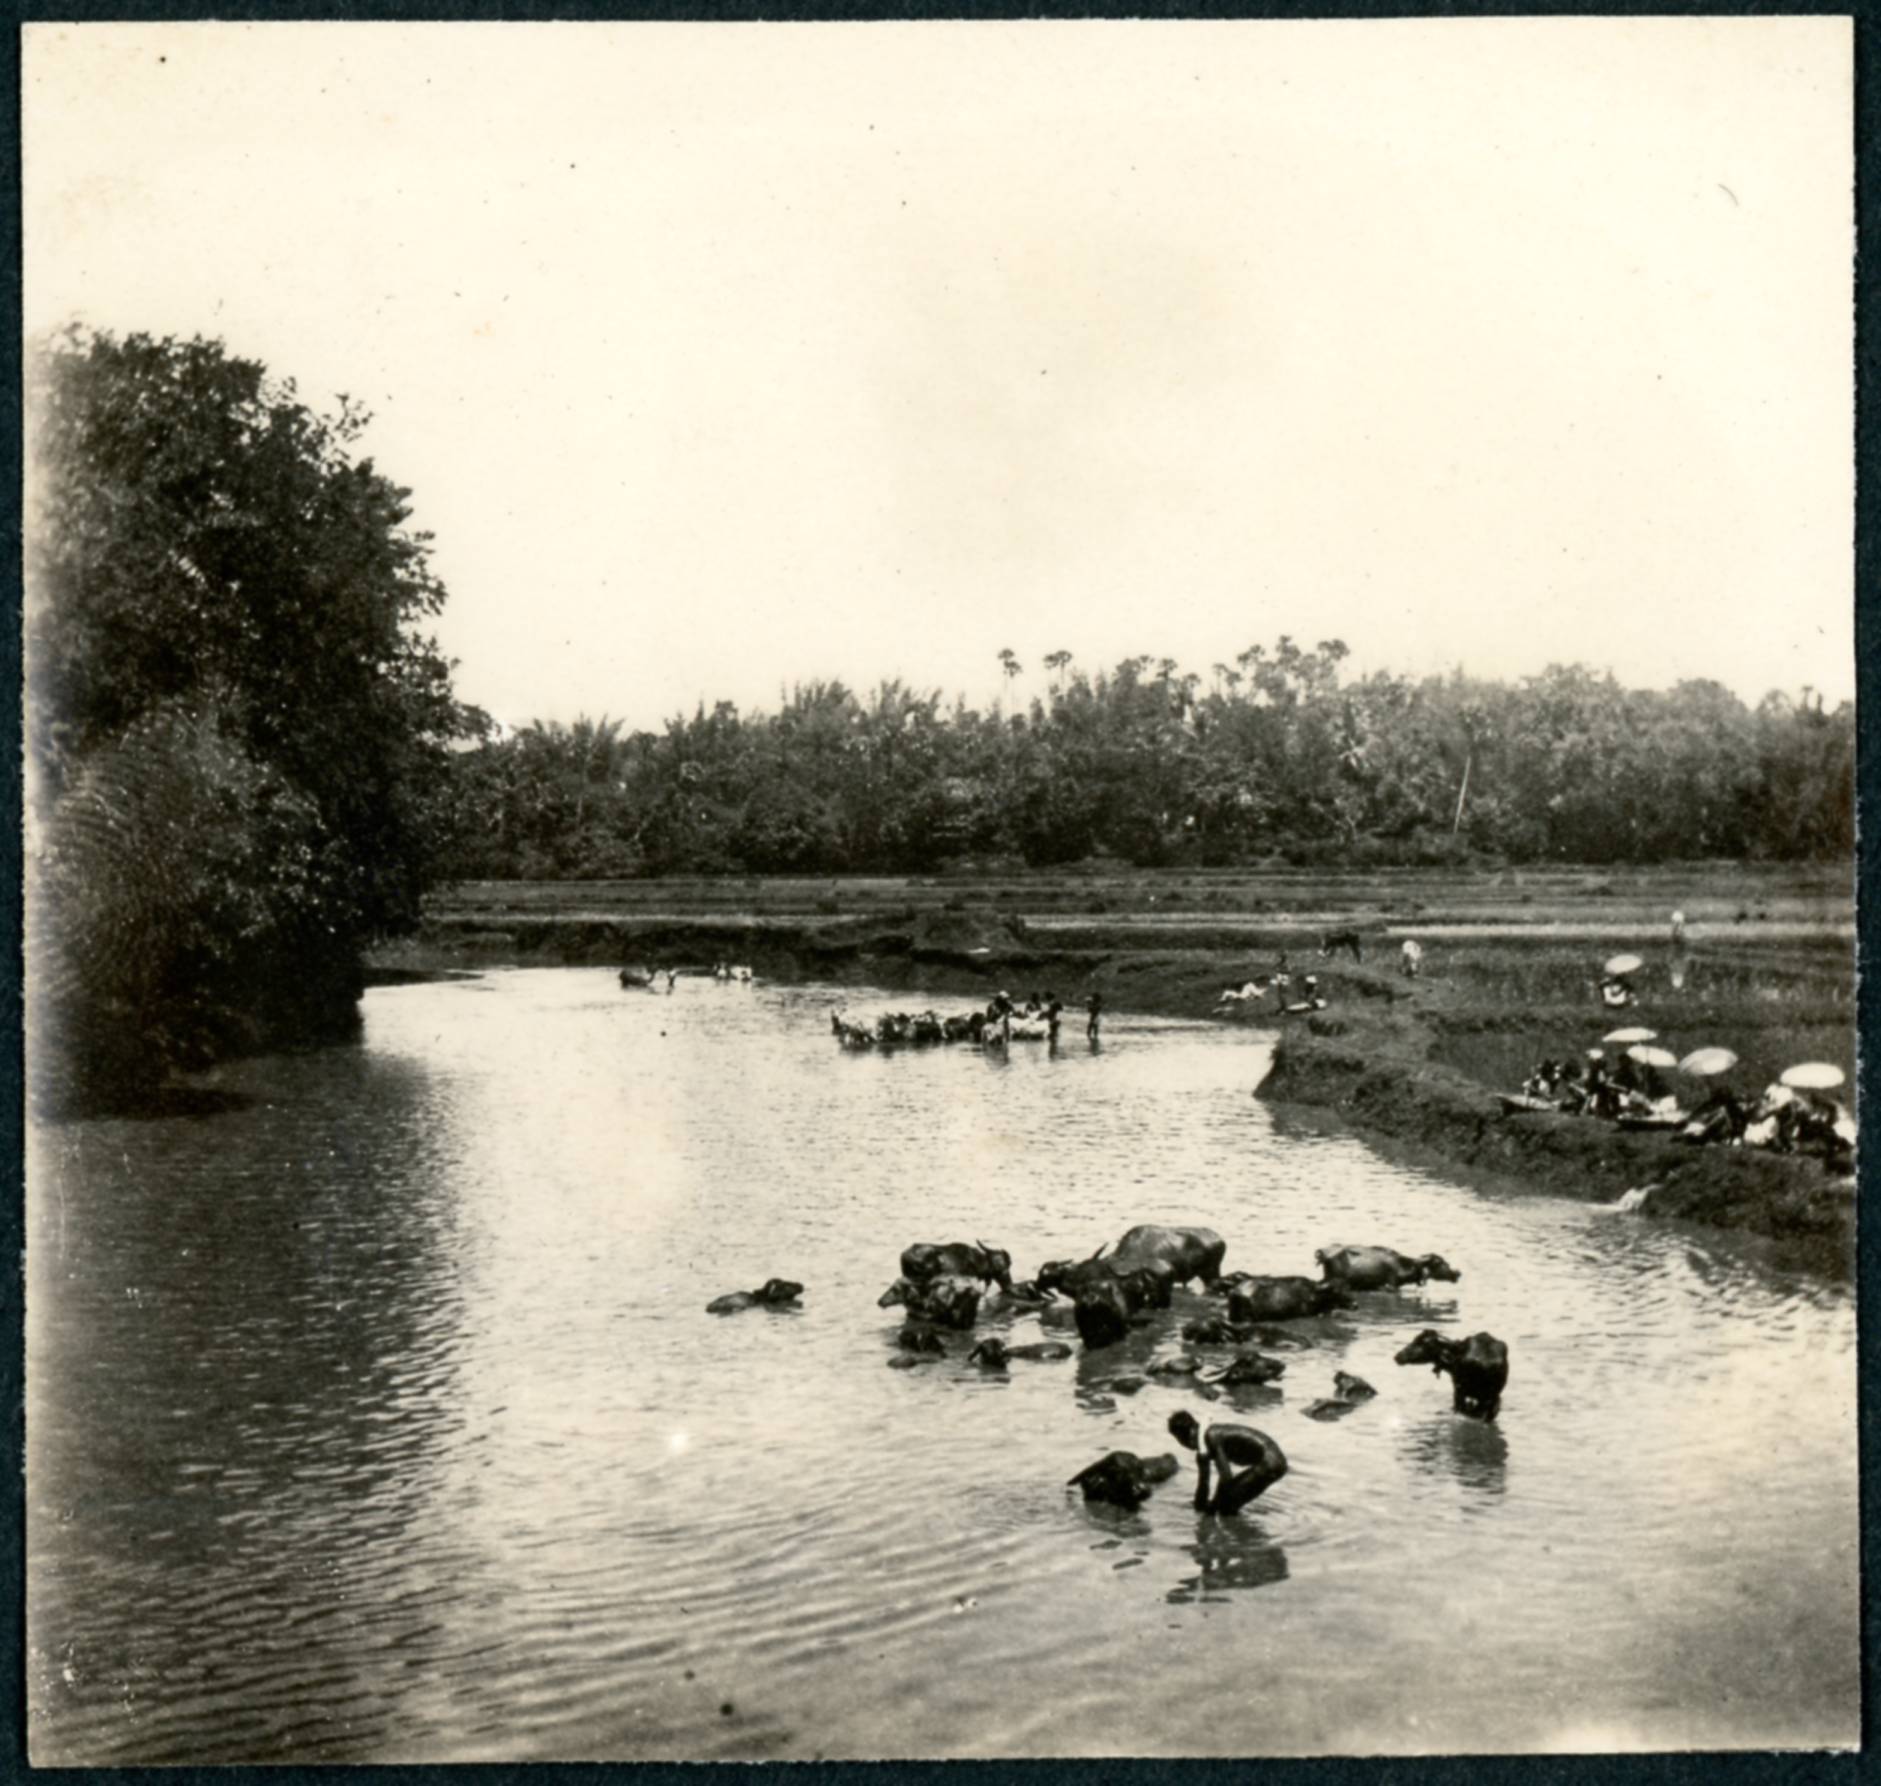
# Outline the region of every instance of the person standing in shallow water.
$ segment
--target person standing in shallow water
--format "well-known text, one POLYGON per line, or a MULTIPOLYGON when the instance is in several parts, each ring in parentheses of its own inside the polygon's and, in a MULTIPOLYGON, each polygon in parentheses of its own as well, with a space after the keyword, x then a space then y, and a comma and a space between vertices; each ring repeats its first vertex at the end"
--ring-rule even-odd
POLYGON ((1101 992, 1094 990, 1090 993, 1087 1003, 1087 1037, 1093 1042, 1099 1040, 1102 1008, 1101 992))
POLYGON ((1197 1453, 1198 1483, 1194 1503, 1196 1510, 1232 1516, 1288 1473, 1288 1463, 1280 1447, 1267 1434, 1238 1423, 1213 1423, 1204 1430, 1190 1412, 1183 1408, 1169 1418, 1168 1430, 1184 1448, 1197 1453), (1216 1478, 1211 1494, 1211 1467, 1216 1478))

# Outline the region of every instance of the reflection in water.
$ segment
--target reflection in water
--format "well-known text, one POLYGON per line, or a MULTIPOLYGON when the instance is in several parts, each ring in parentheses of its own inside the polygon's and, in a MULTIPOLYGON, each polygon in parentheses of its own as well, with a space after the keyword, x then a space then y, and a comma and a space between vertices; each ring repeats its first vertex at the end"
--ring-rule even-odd
MULTIPOLYGON (((218 1113, 40 1131, 28 1190, 28 1647, 34 1760, 53 1763, 862 1757, 1535 1746, 1546 1710, 1570 1696, 1645 1742, 1816 1745, 1852 1734, 1858 1697, 1854 1322, 1848 1290, 1780 1272, 1756 1247, 1552 1200, 1471 1193, 1340 1136, 1291 1131, 1250 1095, 1268 1043, 1201 1025, 1120 1023, 1101 1048, 840 1054, 827 1035, 831 992, 681 981, 669 998, 625 997, 609 970, 517 971, 369 994, 365 1045, 232 1068, 218 1113), (1365 1298, 1344 1318, 1286 1325, 1311 1345, 1248 1416, 1289 1454, 1285 1490, 1232 1519, 1198 1520, 1183 1478, 1131 1513, 1084 1505, 1065 1480, 1108 1449, 1161 1454, 1174 1408, 1206 1409, 1200 1388, 1146 1375, 1219 1300, 1192 1295, 1103 1351, 989 1376, 964 1368, 965 1334, 934 1365, 888 1371, 901 1319, 876 1303, 911 1240, 985 1239, 1012 1251, 1020 1277, 1145 1221, 1207 1224, 1226 1238, 1229 1269, 1308 1273, 1317 1247, 1373 1241, 1458 1262, 1461 1285, 1365 1298), (1389 1361, 1423 1325, 1494 1332, 1512 1347, 1517 1391, 1494 1429, 1451 1414, 1447 1384, 1389 1361), (1335 1368, 1380 1386, 1369 1413, 1333 1426, 1302 1417, 1335 1368), (777 1276, 806 1284, 802 1309, 707 1316, 711 1297, 777 1276), (1493 1700, 1444 1693, 1459 1666, 1497 1683, 1493 1700), (1491 1553, 1520 1596, 1466 1587, 1491 1553), (1121 1643, 1154 1657, 1153 1673, 1114 1667, 1121 1643), (1179 1608, 1210 1600, 1205 1643, 1179 1608)), ((1076 1336, 1069 1315, 992 1302, 980 1325, 1016 1344, 1076 1336)))
POLYGON ((1506 1473, 1509 1445, 1501 1426, 1454 1412, 1430 1417, 1405 1429, 1403 1447, 1406 1455, 1425 1473, 1451 1475, 1463 1487, 1483 1497, 1501 1497, 1506 1491, 1506 1473))
POLYGON ((1231 1591, 1262 1588, 1288 1579, 1289 1567, 1286 1549, 1268 1533, 1260 1520, 1245 1513, 1228 1517, 1206 1514, 1197 1516, 1195 1541, 1179 1547, 1198 1565, 1195 1573, 1184 1577, 1166 1591, 1165 1599, 1173 1605, 1209 1600, 1225 1600, 1231 1591))

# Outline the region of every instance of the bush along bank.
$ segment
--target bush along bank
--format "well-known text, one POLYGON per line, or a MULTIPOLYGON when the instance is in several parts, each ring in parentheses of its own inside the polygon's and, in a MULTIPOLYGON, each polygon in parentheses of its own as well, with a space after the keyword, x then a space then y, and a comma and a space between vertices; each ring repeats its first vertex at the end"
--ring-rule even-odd
POLYGON ((701 971, 722 960, 749 963, 763 980, 876 986, 888 991, 984 1002, 997 991, 1053 990, 1075 1011, 1093 989, 1112 1012, 1201 1017, 1281 1030, 1271 1071, 1257 1091, 1264 1100, 1332 1110, 1358 1131, 1413 1147, 1427 1156, 1544 1193, 1604 1203, 1650 1185, 1642 1214, 1750 1231, 1782 1241, 1801 1266, 1838 1277, 1852 1269, 1854 1197, 1815 1161, 1729 1148, 1688 1146, 1587 1118, 1540 1114, 1503 1118, 1489 1086, 1433 1057, 1445 1024, 1470 1023, 1473 1009, 1459 987, 1401 981, 1390 971, 1322 961, 1298 927, 1242 936, 1235 947, 1143 949, 1140 936, 1081 926, 1073 938, 1029 931, 1022 921, 993 914, 909 913, 847 919, 574 920, 513 915, 506 921, 433 919, 412 939, 373 956, 374 979, 507 965, 645 966, 701 971), (1268 1009, 1220 1011, 1219 992, 1269 967, 1281 949, 1320 979, 1330 1006, 1308 1018, 1276 1019, 1268 1009))

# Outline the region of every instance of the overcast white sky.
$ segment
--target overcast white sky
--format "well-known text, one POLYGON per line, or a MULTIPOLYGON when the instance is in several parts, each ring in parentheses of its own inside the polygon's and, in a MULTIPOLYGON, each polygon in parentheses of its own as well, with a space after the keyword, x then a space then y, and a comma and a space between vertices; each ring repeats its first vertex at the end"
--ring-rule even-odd
POLYGON ((644 727, 704 696, 767 706, 795 679, 905 680, 989 699, 1003 645, 1029 665, 1059 647, 1090 667, 1143 651, 1198 670, 1278 634, 1347 640, 1359 667, 1517 676, 1582 659, 1644 686, 1712 675, 1751 698, 1774 686, 1853 693, 1851 25, 1847 19, 860 25, 27 25, 24 50, 25 322, 217 335, 325 401, 346 390, 375 408, 371 451, 414 495, 452 599, 439 629, 463 694, 510 722, 608 712, 644 727))

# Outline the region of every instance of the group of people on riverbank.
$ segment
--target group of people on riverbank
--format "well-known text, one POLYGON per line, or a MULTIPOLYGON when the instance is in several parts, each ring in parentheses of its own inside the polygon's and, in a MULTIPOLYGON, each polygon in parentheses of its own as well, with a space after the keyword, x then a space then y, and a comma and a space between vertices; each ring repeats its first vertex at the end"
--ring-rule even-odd
MULTIPOLYGON (((1845 1083, 1844 1071, 1828 1062, 1809 1062, 1790 1067, 1753 1099, 1735 1089, 1724 1077, 1739 1065, 1737 1054, 1723 1047, 1700 1047, 1681 1058, 1660 1045, 1657 1031, 1637 1024, 1610 1032, 1580 1058, 1544 1059, 1529 1073, 1518 1096, 1501 1099, 1509 1113, 1533 1110, 1588 1116, 1633 1129, 1664 1130, 1687 1144, 1739 1146, 1820 1157, 1833 1172, 1851 1170, 1857 1129, 1851 1113, 1831 1094, 1845 1083), (1705 1095, 1688 1103, 1664 1076, 1673 1071, 1705 1095)), ((1602 1005, 1611 1009, 1636 1004, 1634 977, 1645 964, 1636 954, 1606 960, 1598 984, 1602 1005)), ((1674 944, 1684 942, 1683 914, 1674 913, 1674 944)))
POLYGON ((1258 1008, 1271 992, 1274 998, 1273 1015, 1298 1016, 1325 1009, 1328 1002, 1321 990, 1318 977, 1310 972, 1299 977, 1297 985, 1286 953, 1281 953, 1269 973, 1254 976, 1239 985, 1223 989, 1216 1002, 1217 1013, 1226 1014, 1235 1007, 1258 1008))
MULTIPOLYGON (((1839 1069, 1810 1062, 1771 1082, 1755 1100, 1741 1095, 1727 1084, 1711 1083, 1703 1100, 1687 1105, 1668 1085, 1654 1056, 1666 1052, 1635 1043, 1609 1062, 1605 1048, 1589 1048, 1584 1069, 1579 1061, 1543 1059, 1524 1082, 1522 1096, 1534 1106, 1611 1121, 1625 1127, 1665 1129, 1685 1143, 1739 1146, 1820 1157, 1833 1170, 1851 1169, 1857 1128, 1853 1116, 1825 1084, 1787 1083, 1791 1075, 1801 1074, 1805 1080, 1840 1079, 1839 1069)), ((1710 1080, 1729 1066, 1707 1069, 1725 1050, 1699 1050, 1679 1065, 1701 1079, 1710 1080)))

